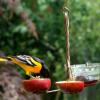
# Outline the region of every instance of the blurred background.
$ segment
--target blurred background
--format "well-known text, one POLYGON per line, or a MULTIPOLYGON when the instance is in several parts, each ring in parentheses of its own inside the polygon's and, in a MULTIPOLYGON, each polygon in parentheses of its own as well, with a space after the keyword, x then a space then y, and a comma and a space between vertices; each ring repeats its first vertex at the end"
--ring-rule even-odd
MULTIPOLYGON (((69 9, 70 29, 70 46, 71 64, 82 64, 88 62, 93 62, 97 63, 100 62, 100 7, 100 1, 98 0, 68 0, 33 0, 0 0, 0 56, 7 55, 5 56, 13 55, 17 55, 24 54, 38 57, 44 60, 50 71, 51 75, 52 82, 52 86, 51 89, 55 89, 54 83, 55 81, 64 80, 65 78, 64 69, 66 49, 65 46, 65 42, 64 21, 64 17, 62 9, 65 4, 69 9)), ((47 94, 41 95, 37 95, 29 93, 18 87, 19 86, 21 87, 19 83, 21 79, 22 79, 24 74, 23 70, 17 67, 18 66, 15 67, 11 64, 7 64, 1 63, 0 66, 0 100, 52 100, 67 100, 68 97, 69 99, 70 100, 100 100, 100 84, 97 85, 92 87, 87 88, 81 93, 80 94, 77 99, 75 99, 77 96, 73 98, 69 97, 70 94, 58 93, 47 94), (13 90, 8 92, 9 88, 13 90), (19 70, 19 74, 17 73, 19 70), (17 84, 17 88, 16 86, 15 84, 17 84)))

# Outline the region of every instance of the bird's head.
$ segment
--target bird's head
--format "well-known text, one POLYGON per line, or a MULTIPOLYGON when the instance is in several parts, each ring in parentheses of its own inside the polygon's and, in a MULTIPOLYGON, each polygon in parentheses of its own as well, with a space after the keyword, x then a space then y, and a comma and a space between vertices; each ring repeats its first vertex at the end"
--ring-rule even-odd
POLYGON ((43 66, 40 73, 41 73, 41 75, 45 78, 49 78, 50 76, 49 70, 44 66, 43 66))
POLYGON ((34 59, 40 63, 41 63, 42 67, 42 68, 40 72, 41 75, 45 78, 51 77, 50 76, 50 74, 48 69, 44 61, 40 59, 35 57, 34 59))

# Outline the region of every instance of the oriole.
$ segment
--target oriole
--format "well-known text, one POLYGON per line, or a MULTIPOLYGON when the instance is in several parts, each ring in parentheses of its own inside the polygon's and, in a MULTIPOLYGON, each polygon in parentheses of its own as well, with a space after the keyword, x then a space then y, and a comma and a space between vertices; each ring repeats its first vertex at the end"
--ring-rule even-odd
POLYGON ((44 77, 49 77, 49 72, 43 60, 40 59, 36 57, 32 57, 27 55, 20 55, 16 56, 6 57, 0 58, 2 62, 4 58, 4 61, 7 61, 5 60, 10 61, 13 63, 19 65, 25 72, 27 76, 28 74, 31 78, 32 74, 37 75, 42 75, 44 77))

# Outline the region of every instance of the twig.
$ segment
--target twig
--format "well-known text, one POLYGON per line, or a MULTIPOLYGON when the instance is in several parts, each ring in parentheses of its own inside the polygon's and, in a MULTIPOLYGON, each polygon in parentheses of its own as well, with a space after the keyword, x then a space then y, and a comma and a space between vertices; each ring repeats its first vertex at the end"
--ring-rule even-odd
POLYGON ((34 23, 33 23, 31 19, 30 20, 28 14, 24 11, 20 13, 20 16, 22 20, 26 23, 28 29, 32 34, 33 32, 33 36, 38 40, 39 39, 38 34, 36 31, 36 27, 34 23))

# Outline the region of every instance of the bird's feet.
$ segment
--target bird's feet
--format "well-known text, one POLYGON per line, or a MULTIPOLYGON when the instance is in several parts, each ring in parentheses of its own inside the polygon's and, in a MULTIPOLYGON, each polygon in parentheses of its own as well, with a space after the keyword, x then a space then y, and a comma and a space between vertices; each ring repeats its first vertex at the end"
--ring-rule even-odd
POLYGON ((40 78, 40 76, 36 76, 35 78, 40 78))
POLYGON ((31 75, 29 75, 31 79, 36 78, 34 76, 30 74, 31 75))
POLYGON ((37 79, 41 77, 39 76, 35 76, 34 78, 34 76, 30 74, 31 75, 29 75, 31 79, 37 78, 37 79))

